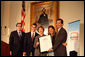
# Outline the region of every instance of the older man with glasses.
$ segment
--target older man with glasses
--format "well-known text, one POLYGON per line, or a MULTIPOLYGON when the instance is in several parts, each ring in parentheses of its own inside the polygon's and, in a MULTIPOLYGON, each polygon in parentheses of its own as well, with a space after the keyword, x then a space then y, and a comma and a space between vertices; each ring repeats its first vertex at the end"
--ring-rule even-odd
POLYGON ((10 50, 10 56, 22 56, 23 54, 23 42, 25 35, 25 33, 21 31, 22 27, 22 24, 21 23, 17 23, 16 26, 17 29, 15 31, 11 32, 9 40, 10 50))

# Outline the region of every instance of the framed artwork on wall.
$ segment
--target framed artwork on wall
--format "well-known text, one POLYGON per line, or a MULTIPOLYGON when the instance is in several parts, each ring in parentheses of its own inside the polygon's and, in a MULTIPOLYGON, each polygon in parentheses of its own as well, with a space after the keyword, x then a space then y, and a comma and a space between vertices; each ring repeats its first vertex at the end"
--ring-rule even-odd
POLYGON ((45 34, 47 34, 48 29, 47 31, 49 25, 52 25, 56 28, 54 29, 58 29, 56 27, 56 21, 58 17, 59 19, 59 2, 57 1, 37 1, 39 2, 35 2, 31 3, 31 13, 30 26, 34 23, 37 23, 39 27, 40 26, 43 26, 44 27, 46 31, 45 30, 45 34))

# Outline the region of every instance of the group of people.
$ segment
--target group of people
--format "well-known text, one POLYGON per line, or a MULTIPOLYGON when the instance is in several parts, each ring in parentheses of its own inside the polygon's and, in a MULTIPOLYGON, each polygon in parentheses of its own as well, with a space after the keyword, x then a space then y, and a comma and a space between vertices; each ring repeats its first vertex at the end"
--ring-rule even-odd
POLYGON ((40 47, 39 38, 43 36, 47 36, 44 34, 44 27, 43 26, 39 26, 38 29, 37 28, 37 27, 36 23, 31 26, 31 31, 27 33, 25 33, 21 31, 22 27, 22 24, 21 23, 17 23, 16 26, 17 30, 12 32, 11 32, 9 40, 10 48, 10 56, 32 56, 30 55, 35 56, 67 56, 66 48, 67 42, 66 44, 67 37, 67 33, 65 29, 63 27, 63 20, 61 19, 57 19, 56 24, 56 25, 58 29, 58 30, 56 33, 54 26, 50 25, 48 28, 48 35, 51 35, 52 45, 53 47, 48 50, 45 52, 40 52, 40 47), (38 32, 37 34, 36 29, 38 32))

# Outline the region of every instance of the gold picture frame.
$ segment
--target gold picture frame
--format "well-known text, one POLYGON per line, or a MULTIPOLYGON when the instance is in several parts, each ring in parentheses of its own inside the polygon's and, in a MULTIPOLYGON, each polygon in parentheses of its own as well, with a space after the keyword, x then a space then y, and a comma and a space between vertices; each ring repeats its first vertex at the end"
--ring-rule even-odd
POLYGON ((56 23, 57 18, 59 18, 59 1, 38 1, 36 2, 32 2, 31 5, 31 15, 30 22, 30 26, 34 23, 38 21, 40 15, 42 10, 42 8, 46 8, 46 13, 48 14, 49 24, 49 25, 53 25, 55 28, 57 32, 56 23))

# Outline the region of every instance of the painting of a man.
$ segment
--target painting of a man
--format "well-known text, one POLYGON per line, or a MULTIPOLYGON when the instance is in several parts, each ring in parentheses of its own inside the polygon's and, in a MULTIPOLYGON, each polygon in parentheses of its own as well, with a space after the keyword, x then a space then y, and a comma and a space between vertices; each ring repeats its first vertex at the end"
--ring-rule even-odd
POLYGON ((46 12, 46 9, 44 7, 42 10, 42 13, 39 18, 38 23, 41 25, 47 27, 45 26, 49 26, 49 24, 48 15, 44 12, 46 12))

